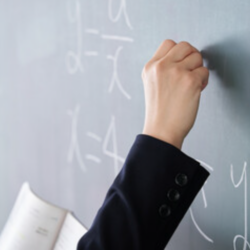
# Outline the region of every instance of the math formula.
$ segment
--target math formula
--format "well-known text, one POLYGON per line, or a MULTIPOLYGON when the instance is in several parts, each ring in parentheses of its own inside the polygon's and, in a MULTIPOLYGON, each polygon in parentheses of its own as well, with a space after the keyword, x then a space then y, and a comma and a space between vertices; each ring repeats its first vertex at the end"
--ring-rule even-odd
MULTIPOLYGON (((119 30, 115 33, 108 33, 98 27, 84 27, 83 23, 84 9, 83 9, 81 0, 74 0, 72 1, 67 1, 66 10, 67 19, 70 26, 75 33, 73 37, 75 46, 67 51, 65 57, 65 63, 67 71, 70 75, 81 74, 84 76, 87 62, 89 57, 100 59, 104 64, 111 63, 112 65, 112 72, 110 72, 110 83, 105 90, 108 95, 113 98, 112 94, 115 87, 128 102, 132 97, 128 91, 123 80, 119 75, 118 71, 119 65, 119 60, 122 54, 126 52, 127 49, 126 44, 133 44, 134 40, 132 36, 123 36, 119 30), (92 38, 99 39, 100 43, 104 41, 111 43, 114 53, 101 54, 96 48, 96 50, 85 48, 84 39, 90 39, 92 38), (117 43, 112 44, 112 40, 117 43)), ((87 173, 88 169, 88 161, 91 161, 99 165, 102 161, 101 157, 90 153, 91 152, 84 154, 80 148, 78 140, 78 120, 81 107, 79 103, 74 108, 70 107, 67 112, 71 121, 71 139, 67 159, 70 165, 74 159, 83 173, 87 173)), ((114 166, 113 170, 115 175, 117 175, 124 161, 124 157, 120 156, 118 150, 118 143, 116 133, 116 115, 110 114, 111 119, 110 124, 105 135, 97 135, 95 131, 87 131, 86 136, 94 140, 102 149, 103 156, 112 157, 114 166), (112 145, 112 151, 107 149, 110 142, 112 145)), ((119 22, 125 22, 127 29, 126 34, 134 29, 129 16, 126 0, 121 0, 117 7, 117 3, 111 0, 108 0, 106 8, 106 16, 111 26, 119 22)))

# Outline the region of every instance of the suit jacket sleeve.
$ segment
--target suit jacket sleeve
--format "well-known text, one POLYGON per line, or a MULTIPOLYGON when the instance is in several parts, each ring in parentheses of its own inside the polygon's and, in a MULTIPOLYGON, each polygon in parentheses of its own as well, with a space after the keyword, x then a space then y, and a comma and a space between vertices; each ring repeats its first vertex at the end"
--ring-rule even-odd
POLYGON ((90 229, 80 240, 78 246, 78 250, 163 250, 197 194, 207 178, 209 174, 198 162, 189 157, 173 146, 169 144, 149 136, 143 135, 138 135, 129 153, 125 163, 121 171, 110 188, 102 206, 99 211, 90 229))

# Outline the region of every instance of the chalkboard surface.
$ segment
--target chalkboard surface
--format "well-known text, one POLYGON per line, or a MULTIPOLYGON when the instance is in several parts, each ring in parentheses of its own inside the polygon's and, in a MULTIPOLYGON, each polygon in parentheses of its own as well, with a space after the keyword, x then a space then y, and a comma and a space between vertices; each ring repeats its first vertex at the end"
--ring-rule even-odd
POLYGON ((250 169, 250 2, 246 0, 219 0, 201 1, 173 0, 145 1, 119 0, 115 1, 81 0, 1 0, 0 5, 0 203, 0 231, 3 227, 22 183, 27 180, 36 193, 55 204, 71 209, 84 224, 89 226, 103 200, 108 188, 119 171, 137 134, 141 133, 144 120, 144 97, 141 70, 162 41, 168 37, 176 41, 188 41, 202 51, 206 63, 211 70, 209 85, 202 95, 198 118, 193 129, 184 143, 183 151, 192 157, 201 161, 211 173, 210 177, 168 245, 167 249, 200 249, 207 250, 250 249, 250 227, 249 218, 250 200, 249 195, 250 169))

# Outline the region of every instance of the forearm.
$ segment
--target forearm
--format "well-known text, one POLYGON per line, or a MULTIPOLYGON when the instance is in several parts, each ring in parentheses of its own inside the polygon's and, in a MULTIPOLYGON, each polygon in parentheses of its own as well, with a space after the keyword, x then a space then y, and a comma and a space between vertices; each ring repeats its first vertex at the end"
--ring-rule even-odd
POLYGON ((122 170, 115 180, 109 191, 101 208, 98 213, 92 226, 89 231, 81 240, 79 244, 78 250, 96 250, 100 249, 105 250, 145 250, 147 249, 162 250, 165 246, 188 209, 193 200, 208 176, 208 172, 199 165, 200 164, 184 154, 179 150, 171 145, 151 137, 144 135, 139 135, 132 147, 122 170))

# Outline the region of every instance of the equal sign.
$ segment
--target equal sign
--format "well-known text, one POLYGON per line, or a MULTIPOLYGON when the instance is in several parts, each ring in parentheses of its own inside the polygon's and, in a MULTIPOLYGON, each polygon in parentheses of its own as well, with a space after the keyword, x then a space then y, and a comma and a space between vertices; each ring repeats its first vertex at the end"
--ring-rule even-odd
POLYGON ((103 38, 101 39, 108 40, 113 40, 127 42, 133 43, 134 41, 134 39, 130 37, 121 36, 111 35, 103 34, 105 35, 100 36, 103 38))
POLYGON ((87 160, 89 160, 93 161, 98 164, 102 163, 101 162, 100 158, 97 157, 93 155, 89 154, 88 154, 85 156, 87 160))
POLYGON ((91 138, 99 142, 103 141, 101 140, 103 139, 99 136, 91 132, 87 132, 86 135, 91 138))
MULTIPOLYGON (((127 42, 132 42, 130 43, 134 42, 134 39, 130 37, 123 36, 111 35, 106 34, 102 34, 101 37, 102 39, 107 40, 113 40, 127 42)), ((94 35, 100 35, 100 31, 96 29, 88 28, 89 29, 85 29, 85 33, 91 34, 94 35)))
MULTIPOLYGON (((101 159, 98 157, 94 155, 90 154, 86 154, 85 156, 87 160, 90 160, 95 162, 95 163, 99 164, 101 163, 101 159)), ((91 132, 87 132, 86 135, 92 139, 93 139, 98 142, 100 143, 102 142, 102 138, 99 136, 91 132)))

